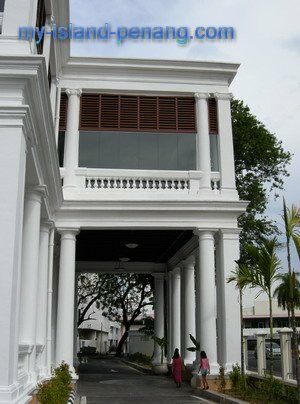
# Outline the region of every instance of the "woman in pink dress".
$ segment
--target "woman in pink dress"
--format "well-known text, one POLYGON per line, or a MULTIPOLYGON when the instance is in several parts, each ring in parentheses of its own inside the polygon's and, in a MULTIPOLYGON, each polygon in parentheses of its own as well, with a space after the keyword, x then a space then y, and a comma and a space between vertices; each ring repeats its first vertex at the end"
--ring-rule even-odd
POLYGON ((177 387, 181 387, 182 377, 182 362, 181 357, 180 357, 178 348, 176 348, 174 352, 172 366, 172 371, 175 383, 177 387))
POLYGON ((208 389, 210 389, 209 388, 206 377, 209 372, 210 374, 210 366, 209 361, 205 352, 206 351, 201 351, 200 354, 200 364, 199 371, 200 371, 202 376, 203 390, 208 389))

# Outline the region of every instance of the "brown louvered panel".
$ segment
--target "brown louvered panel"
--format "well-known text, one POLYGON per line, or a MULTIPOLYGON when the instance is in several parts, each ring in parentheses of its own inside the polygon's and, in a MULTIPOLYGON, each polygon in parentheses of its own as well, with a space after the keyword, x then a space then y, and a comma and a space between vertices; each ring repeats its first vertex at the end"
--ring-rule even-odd
POLYGON ((60 107, 60 112, 59 129, 62 130, 66 130, 67 118, 68 99, 67 95, 64 93, 61 94, 60 107))
POLYGON ((218 134, 218 124, 217 107, 217 103, 215 98, 211 98, 209 99, 208 100, 208 105, 209 125, 209 133, 212 134, 218 134))
POLYGON ((120 118, 119 109, 119 96, 115 95, 101 95, 101 103, 100 124, 100 128, 103 129, 115 129, 115 130, 119 129, 119 116, 120 118))
POLYGON ((157 115, 158 106, 157 97, 139 97, 139 104, 140 108, 139 115, 139 129, 142 130, 152 130, 157 131, 158 127, 158 113, 157 115))
POLYGON ((120 99, 120 129, 126 129, 137 130, 138 128, 138 97, 134 96, 121 96, 120 99))
POLYGON ((176 102, 174 97, 159 97, 159 122, 158 129, 161 130, 176 130, 176 102))
POLYGON ((195 132, 196 128, 195 107, 195 102, 194 98, 177 98, 177 119, 178 125, 177 129, 180 131, 193 132, 195 132))
POLYGON ((81 97, 81 105, 80 124, 80 128, 83 129, 94 130, 98 129, 99 125, 99 95, 95 94, 83 94, 81 97))

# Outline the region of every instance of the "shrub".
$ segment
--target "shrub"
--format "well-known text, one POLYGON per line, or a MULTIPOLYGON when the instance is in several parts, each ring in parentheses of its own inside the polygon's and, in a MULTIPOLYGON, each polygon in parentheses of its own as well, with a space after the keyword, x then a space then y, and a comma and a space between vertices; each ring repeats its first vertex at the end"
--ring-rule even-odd
POLYGON ((131 354, 128 356, 128 360, 132 362, 144 364, 149 365, 151 365, 151 357, 138 352, 131 354))
POLYGON ((53 371, 53 376, 49 382, 38 384, 38 391, 37 398, 41 404, 66 404, 68 400, 71 389, 70 385, 71 381, 71 375, 69 371, 69 365, 63 362, 62 364, 53 371))
POLYGON ((233 365, 232 370, 229 374, 229 378, 231 383, 231 387, 233 391, 238 393, 244 396, 247 390, 247 377, 242 375, 240 366, 238 364, 234 365, 233 365))
POLYGON ((219 369, 218 384, 218 389, 221 393, 225 393, 226 382, 225 377, 225 368, 222 366, 221 365, 219 369))

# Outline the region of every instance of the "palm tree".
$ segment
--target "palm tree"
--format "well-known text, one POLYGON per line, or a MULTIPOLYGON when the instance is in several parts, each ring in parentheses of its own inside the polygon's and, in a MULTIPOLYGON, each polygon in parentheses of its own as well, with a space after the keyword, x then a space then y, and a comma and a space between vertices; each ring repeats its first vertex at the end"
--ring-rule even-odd
POLYGON ((241 368, 242 376, 244 376, 245 360, 244 356, 243 341, 243 302, 242 297, 244 288, 250 284, 251 284, 251 277, 249 277, 249 271, 246 265, 241 263, 242 262, 237 262, 238 265, 235 270, 231 272, 231 276, 227 279, 227 283, 235 282, 235 286, 239 291, 240 316, 240 323, 241 353, 241 368))
POLYGON ((290 315, 291 313, 292 305, 293 303, 295 308, 300 308, 300 282, 296 277, 300 274, 293 271, 293 274, 285 273, 278 276, 281 282, 274 291, 273 296, 277 298, 278 304, 280 306, 284 309, 283 310, 287 309, 288 315, 289 327, 291 327, 291 319, 290 315), (291 284, 294 285, 293 289, 291 294, 291 284), (295 279, 292 278, 295 277, 295 279))
POLYGON ((272 347, 273 337, 273 319, 272 296, 273 295, 272 290, 274 282, 279 278, 278 270, 280 269, 280 261, 276 254, 276 248, 278 244, 276 237, 272 239, 264 239, 261 246, 248 245, 246 248, 248 254, 254 265, 253 270, 248 267, 246 267, 248 277, 252 288, 258 288, 260 290, 257 296, 262 293, 266 293, 268 297, 269 305, 270 329, 271 350, 270 351, 270 373, 273 374, 273 351, 272 347))
POLYGON ((283 199, 283 213, 282 217, 284 222, 287 249, 287 253, 288 271, 290 278, 290 287, 291 309, 292 324, 293 334, 293 350, 295 354, 296 364, 296 373, 297 385, 298 399, 300 402, 300 366, 298 344, 298 338, 296 324, 295 312, 294 297, 295 283, 296 279, 293 271, 292 273, 291 260, 290 243, 292 238, 294 243, 300 260, 300 233, 299 229, 300 223, 300 209, 294 206, 290 210, 286 205, 284 197, 283 199))

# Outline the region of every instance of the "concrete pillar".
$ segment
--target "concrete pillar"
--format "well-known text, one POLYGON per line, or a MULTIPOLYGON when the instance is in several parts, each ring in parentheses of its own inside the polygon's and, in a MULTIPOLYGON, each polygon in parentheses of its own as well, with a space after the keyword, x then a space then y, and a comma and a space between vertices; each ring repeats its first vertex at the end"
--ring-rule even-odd
POLYGON ((207 101, 209 97, 209 93, 195 93, 196 105, 197 132, 196 137, 196 150, 197 154, 196 167, 197 170, 202 171, 202 174, 200 186, 203 192, 204 190, 211 191, 211 180, 210 175, 211 171, 210 154, 209 124, 208 123, 208 103, 207 101))
POLYGON ((184 341, 185 345, 181 348, 182 350, 182 357, 185 364, 191 365, 194 361, 196 357, 195 352, 191 352, 186 349, 193 345, 190 338, 190 334, 195 338, 195 260, 193 256, 183 262, 183 272, 185 293, 184 294, 184 320, 185 327, 180 331, 185 334, 184 341))
POLYGON ((292 365, 292 346, 291 339, 293 331, 292 329, 288 328, 284 328, 279 331, 280 336, 281 356, 281 367, 282 379, 286 381, 290 379, 292 379, 293 372, 292 365))
POLYGON ((47 326, 47 311, 48 289, 48 275, 49 253, 49 233, 52 226, 52 222, 42 222, 40 228, 39 254, 38 275, 37 308, 37 317, 36 340, 37 344, 39 345, 41 350, 41 354, 39 360, 39 376, 42 377, 47 376, 46 348, 47 326))
POLYGON ((244 360, 244 371, 246 372, 248 368, 248 346, 247 337, 245 336, 243 336, 243 344, 244 360))
POLYGON ((185 311, 185 291, 186 293, 184 282, 185 284, 184 268, 181 262, 180 271, 180 338, 181 356, 184 356, 184 354, 186 347, 186 343, 185 338, 186 340, 186 335, 184 331, 186 326, 185 311))
POLYGON ((257 367, 258 375, 263 376, 265 375, 266 365, 266 358, 265 341, 267 334, 266 332, 262 331, 258 333, 257 334, 257 367))
POLYGON ((225 368, 227 372, 231 371, 234 364, 241 362, 240 318, 239 303, 239 294, 234 283, 226 283, 232 271, 234 271, 237 265, 235 261, 239 259, 239 229, 231 230, 219 230, 216 252, 217 272, 216 270, 217 292, 217 313, 218 335, 218 343, 219 361, 225 368))
POLYGON ((167 353, 167 360, 169 364, 172 360, 173 353, 172 350, 173 345, 172 340, 173 339, 172 332, 172 317, 173 319, 172 313, 173 309, 172 304, 172 292, 173 294, 172 285, 172 272, 168 272, 167 277, 167 295, 168 299, 167 318, 167 338, 168 342, 167 353))
MULTIPOLYGON (((155 273, 153 276, 155 280, 154 299, 154 335, 159 338, 164 338, 164 274, 159 274, 155 273)), ((156 342, 154 345, 154 354, 152 362, 155 365, 161 363, 161 349, 156 342)), ((165 362, 165 358, 163 358, 163 362, 165 362)))
POLYGON ((61 235, 60 263, 59 272, 58 295, 57 320, 56 349, 56 365, 59 365, 63 361, 69 364, 74 377, 75 377, 75 372, 73 366, 73 343, 74 321, 74 301, 75 279, 75 262, 76 236, 79 232, 78 229, 57 229, 61 235))
POLYGON ((64 164, 65 169, 64 184, 64 188, 72 188, 76 187, 76 180, 75 169, 78 168, 79 139, 79 125, 80 103, 80 97, 83 92, 79 89, 67 89, 66 93, 68 97, 68 102, 67 125, 65 135, 65 141, 64 164))
POLYGON ((220 159, 221 193, 234 199, 238 199, 238 195, 236 190, 235 177, 234 154, 233 148, 231 114, 231 102, 232 94, 228 93, 216 93, 215 97, 217 100, 218 122, 219 141, 220 159))
POLYGON ((19 340, 21 345, 28 345, 30 352, 28 362, 28 375, 30 383, 35 383, 37 378, 36 369, 36 346, 37 304, 38 279, 39 271, 39 250, 40 228, 40 219, 42 199, 46 194, 46 188, 42 186, 27 188, 25 197, 24 210, 23 233, 22 262, 21 287, 20 296, 20 325, 19 340))
POLYGON ((0 294, 1 298, 0 313, 1 347, 0 376, 0 402, 13 402, 18 386, 17 380, 18 364, 19 309, 19 298, 20 292, 22 235, 23 219, 24 189, 26 165, 26 149, 25 138, 22 128, 22 120, 17 128, 11 127, 6 114, 1 111, 2 117, 0 120, 0 179, 1 187, 0 210, 0 237, 1 241, 0 246, 0 294))
POLYGON ((211 374, 218 374, 219 370, 219 366, 217 360, 216 310, 215 276, 214 242, 214 236, 212 232, 208 231, 202 231, 198 229, 194 232, 199 236, 199 267, 195 267, 199 272, 197 275, 197 282, 196 289, 198 289, 196 296, 199 300, 197 303, 197 309, 200 311, 195 314, 200 317, 197 322, 196 339, 200 341, 201 349, 205 351, 210 361, 211 374))
POLYGON ((48 279, 47 302, 47 339, 46 360, 47 372, 48 378, 51 374, 52 352, 52 307, 53 285, 53 275, 54 253, 54 241, 55 231, 53 227, 50 231, 49 242, 48 266, 48 279))
POLYGON ((181 300, 180 299, 180 284, 181 280, 180 273, 180 268, 176 267, 172 272, 172 356, 175 349, 178 348, 181 355, 181 344, 180 346, 181 338, 181 322, 180 324, 181 319, 180 304, 181 300))

